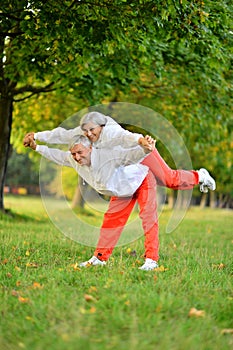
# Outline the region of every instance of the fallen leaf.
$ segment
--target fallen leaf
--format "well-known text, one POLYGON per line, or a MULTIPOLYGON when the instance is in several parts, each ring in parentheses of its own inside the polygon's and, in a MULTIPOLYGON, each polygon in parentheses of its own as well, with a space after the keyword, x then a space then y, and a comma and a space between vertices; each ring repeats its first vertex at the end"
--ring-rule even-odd
POLYGON ((39 265, 36 263, 32 262, 28 262, 27 264, 26 262, 26 267, 34 268, 38 268, 39 265))
POLYGON ((89 313, 93 314, 94 313, 96 312, 96 308, 95 307, 91 307, 89 311, 89 313))
POLYGON ((199 310, 195 308, 191 308, 188 315, 190 317, 198 317, 196 318, 201 317, 205 317, 205 311, 203 310, 199 310))
POLYGON ((222 329, 221 334, 225 334, 223 335, 228 334, 233 334, 233 329, 232 328, 230 329, 222 329))
POLYGON ((225 268, 227 266, 225 264, 221 263, 219 264, 214 264, 212 265, 213 267, 218 269, 221 270, 225 268))
POLYGON ((21 282, 20 281, 16 281, 16 286, 20 286, 21 284, 21 282))
POLYGON ((81 270, 79 267, 78 263, 74 263, 76 264, 71 264, 71 266, 74 270, 79 271, 81 270))
POLYGON ((8 278, 12 278, 12 274, 8 272, 6 275, 8 278))
POLYGON ((157 281, 158 277, 159 276, 155 275, 153 277, 155 283, 157 281))
POLYGON ((1 265, 2 264, 4 265, 8 263, 8 259, 5 259, 1 261, 1 265))
POLYGON ((154 271, 163 272, 168 270, 168 268, 166 268, 162 265, 160 266, 159 267, 154 269, 154 271))
POLYGON ((222 269, 226 267, 226 265, 222 263, 220 263, 218 267, 218 269, 222 269))
POLYGON ((89 291, 88 289, 89 293, 96 292, 97 292, 97 287, 95 286, 90 286, 89 291))
POLYGON ((28 303, 30 301, 29 298, 25 298, 21 296, 18 297, 19 302, 24 303, 28 303))
POLYGON ((30 251, 28 249, 25 254, 26 256, 30 256, 30 251))
POLYGON ((19 296, 19 292, 15 290, 12 290, 11 293, 12 296, 14 296, 18 297, 19 296))
POLYGON ((85 294, 84 297, 87 302, 94 301, 92 302, 96 302, 96 300, 93 296, 89 294, 85 294))
POLYGON ((128 248, 126 251, 128 254, 134 257, 138 256, 137 255, 136 250, 132 250, 131 248, 128 248))
POLYGON ((26 316, 25 319, 29 321, 34 322, 34 319, 30 316, 26 316))
POLYGON ((34 282, 33 285, 33 289, 42 289, 43 287, 40 283, 36 282, 34 282))
POLYGON ((156 313, 159 313, 162 309, 162 305, 158 305, 155 310, 156 313))

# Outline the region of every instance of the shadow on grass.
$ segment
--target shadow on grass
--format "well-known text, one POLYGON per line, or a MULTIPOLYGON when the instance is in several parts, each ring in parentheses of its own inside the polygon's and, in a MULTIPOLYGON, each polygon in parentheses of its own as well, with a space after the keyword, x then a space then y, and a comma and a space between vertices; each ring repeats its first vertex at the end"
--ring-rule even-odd
POLYGON ((13 211, 9 209, 5 209, 4 211, 0 212, 0 220, 2 221, 9 222, 13 221, 24 222, 47 222, 48 220, 47 218, 39 217, 31 216, 24 214, 20 214, 13 211))
POLYGON ((97 216, 96 213, 89 210, 80 206, 78 206, 73 209, 76 214, 79 214, 83 216, 91 217, 95 217, 97 216))

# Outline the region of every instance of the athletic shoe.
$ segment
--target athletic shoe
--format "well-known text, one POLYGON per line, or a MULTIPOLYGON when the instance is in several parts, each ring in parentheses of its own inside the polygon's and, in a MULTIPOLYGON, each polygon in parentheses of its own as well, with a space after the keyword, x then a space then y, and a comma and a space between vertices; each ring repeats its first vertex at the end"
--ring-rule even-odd
POLYGON ((93 266, 99 265, 103 266, 107 264, 105 263, 107 262, 99 260, 96 256, 93 256, 93 257, 89 259, 89 260, 79 264, 80 267, 87 267, 92 265, 93 266))
POLYGON ((155 261, 149 258, 146 258, 145 263, 140 267, 139 268, 139 269, 148 271, 149 270, 155 270, 153 269, 158 268, 158 263, 155 261))
POLYGON ((216 184, 214 179, 212 178, 207 170, 203 168, 201 168, 198 172, 199 175, 200 191, 204 193, 207 193, 209 189, 213 191, 216 189, 216 184))

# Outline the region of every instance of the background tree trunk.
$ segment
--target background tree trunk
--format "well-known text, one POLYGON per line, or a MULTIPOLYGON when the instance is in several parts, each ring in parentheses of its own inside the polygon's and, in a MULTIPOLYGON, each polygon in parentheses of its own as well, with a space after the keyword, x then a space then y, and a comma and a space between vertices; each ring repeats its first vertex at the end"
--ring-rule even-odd
POLYGON ((168 195, 168 207, 169 209, 173 209, 175 201, 175 192, 173 190, 169 190, 168 195))
POLYGON ((205 194, 202 194, 200 205, 200 208, 205 208, 205 207, 207 203, 207 197, 209 197, 205 194))
POLYGON ((79 180, 76 187, 74 195, 72 201, 71 207, 74 208, 78 206, 78 207, 82 207, 83 209, 84 205, 84 200, 82 196, 80 187, 83 186, 83 181, 81 177, 79 177, 79 180))
POLYGON ((0 210, 4 212, 4 187, 6 175, 7 164, 11 149, 10 142, 10 138, 12 123, 12 121, 13 99, 5 97, 0 98, 0 210))
POLYGON ((215 192, 211 191, 210 192, 210 206, 211 208, 215 208, 216 206, 216 197, 215 192))

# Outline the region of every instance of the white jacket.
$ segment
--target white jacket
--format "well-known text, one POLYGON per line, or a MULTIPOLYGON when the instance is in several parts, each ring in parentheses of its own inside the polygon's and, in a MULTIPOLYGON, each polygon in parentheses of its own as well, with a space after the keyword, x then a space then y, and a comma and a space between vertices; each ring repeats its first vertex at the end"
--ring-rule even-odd
POLYGON ((148 167, 138 163, 146 156, 142 148, 138 146, 131 149, 100 149, 92 148, 91 159, 91 166, 81 166, 74 160, 69 151, 64 151, 37 144, 36 151, 46 158, 60 165, 74 168, 81 177, 92 187, 101 194, 112 196, 125 197, 132 196, 133 194, 138 188, 148 173, 148 167))

